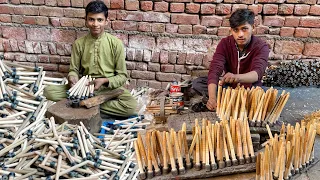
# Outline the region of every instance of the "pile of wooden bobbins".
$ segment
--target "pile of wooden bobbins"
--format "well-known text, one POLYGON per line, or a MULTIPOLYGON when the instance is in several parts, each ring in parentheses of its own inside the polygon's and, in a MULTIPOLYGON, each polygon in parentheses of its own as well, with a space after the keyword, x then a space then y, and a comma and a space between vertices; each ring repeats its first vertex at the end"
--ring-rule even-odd
POLYGON ((283 109, 291 94, 283 91, 279 97, 277 97, 278 93, 278 90, 271 87, 266 92, 260 87, 254 87, 245 89, 242 85, 242 87, 238 86, 237 88, 233 89, 231 87, 225 88, 219 85, 218 89, 217 102, 217 114, 219 118, 223 120, 238 119, 242 120, 249 119, 250 126, 260 127, 261 126, 265 127, 268 123, 271 127, 278 120, 283 109))
POLYGON ((188 169, 194 168, 197 170, 205 169, 207 171, 248 163, 255 162, 255 157, 249 126, 247 121, 235 120, 228 123, 227 121, 217 122, 213 124, 209 121, 203 119, 201 128, 196 118, 193 130, 193 139, 190 146, 187 144, 186 124, 184 123, 181 130, 176 133, 172 128, 170 132, 161 132, 157 131, 147 132, 144 145, 141 135, 139 133, 138 138, 135 144, 136 154, 139 167, 140 177, 142 179, 150 178, 164 174, 168 174, 171 170, 172 175, 185 174, 188 169), (178 163, 176 165, 176 159, 178 163))
POLYGON ((81 100, 87 99, 94 96, 94 84, 92 84, 92 83, 95 78, 93 78, 89 75, 86 75, 79 79, 79 81, 72 87, 66 92, 68 94, 68 98, 74 100, 76 99, 81 100))
POLYGON ((269 179, 280 179, 278 180, 288 179, 294 175, 302 171, 314 161, 314 146, 316 131, 315 123, 310 121, 307 124, 304 120, 300 123, 302 124, 296 123, 295 127, 288 124, 286 127, 283 125, 279 136, 278 134, 272 135, 268 127, 268 131, 270 138, 267 142, 263 144, 265 148, 264 152, 259 152, 257 157, 256 170, 256 180, 269 179))

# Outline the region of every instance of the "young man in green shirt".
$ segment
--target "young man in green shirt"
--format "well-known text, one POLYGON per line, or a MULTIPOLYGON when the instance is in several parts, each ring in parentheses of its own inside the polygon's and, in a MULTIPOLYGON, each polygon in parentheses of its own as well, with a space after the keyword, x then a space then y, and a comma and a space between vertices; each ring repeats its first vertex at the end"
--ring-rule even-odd
POLYGON ((108 33, 104 32, 104 28, 108 23, 108 9, 102 1, 92 1, 87 6, 85 10, 86 14, 85 20, 86 24, 90 31, 87 35, 76 40, 72 46, 72 50, 69 74, 68 75, 69 84, 72 86, 79 80, 79 76, 84 75, 90 75, 95 78, 94 83, 96 94, 106 91, 119 88, 123 89, 125 92, 116 99, 108 101, 100 105, 101 111, 106 114, 111 115, 127 117, 135 114, 137 103, 135 99, 131 95, 128 90, 122 87, 125 83, 127 79, 127 71, 125 61, 124 47, 122 41, 108 33))

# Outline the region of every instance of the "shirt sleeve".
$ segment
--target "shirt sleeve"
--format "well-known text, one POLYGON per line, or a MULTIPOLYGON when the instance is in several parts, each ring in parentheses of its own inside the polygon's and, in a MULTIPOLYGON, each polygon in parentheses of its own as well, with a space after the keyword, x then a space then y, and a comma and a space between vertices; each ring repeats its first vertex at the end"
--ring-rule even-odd
POLYGON ((268 64, 269 49, 267 44, 265 44, 258 52, 257 54, 252 61, 251 70, 252 71, 256 71, 258 75, 258 81, 261 81, 262 77, 264 74, 268 64))
POLYGON ((114 89, 120 87, 124 85, 127 79, 127 72, 125 60, 124 48, 122 43, 119 39, 116 44, 114 50, 115 71, 115 76, 109 77, 108 80, 109 80, 108 87, 112 89, 114 89))
POLYGON ((225 51, 223 45, 224 47, 224 42, 222 39, 218 45, 214 54, 211 62, 210 65, 208 76, 208 85, 211 84, 218 84, 219 78, 222 73, 224 69, 224 67, 226 63, 226 59, 224 51, 225 51))
POLYGON ((79 53, 81 53, 79 45, 75 42, 72 46, 71 58, 70 62, 70 66, 69 70, 68 77, 70 76, 74 76, 79 77, 80 69, 81 54, 79 53))

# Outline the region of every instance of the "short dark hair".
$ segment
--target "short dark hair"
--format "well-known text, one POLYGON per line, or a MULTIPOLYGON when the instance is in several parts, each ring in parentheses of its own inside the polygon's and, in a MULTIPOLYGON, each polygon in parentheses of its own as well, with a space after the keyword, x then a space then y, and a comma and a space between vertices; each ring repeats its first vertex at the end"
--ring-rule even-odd
POLYGON ((103 1, 97 0, 89 2, 85 9, 86 15, 87 18, 88 13, 93 13, 95 14, 100 13, 104 13, 104 14, 107 19, 108 15, 108 9, 106 5, 105 5, 103 1))
POLYGON ((231 16, 229 20, 231 29, 232 28, 235 28, 246 23, 247 22, 251 25, 255 24, 254 23, 254 20, 255 16, 253 12, 253 11, 246 9, 237 9, 231 16))

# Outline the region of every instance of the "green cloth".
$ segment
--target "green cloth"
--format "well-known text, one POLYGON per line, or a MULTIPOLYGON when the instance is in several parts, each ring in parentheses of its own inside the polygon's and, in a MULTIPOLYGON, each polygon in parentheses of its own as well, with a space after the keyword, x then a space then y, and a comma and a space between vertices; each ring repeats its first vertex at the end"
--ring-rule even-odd
POLYGON ((105 77, 109 79, 109 83, 108 88, 115 89, 124 85, 127 79, 127 71, 125 61, 125 57, 123 44, 121 40, 112 35, 108 33, 104 33, 97 38, 93 37, 89 32, 89 34, 76 40, 72 47, 72 52, 71 57, 70 68, 68 76, 72 75, 75 76, 86 75, 90 75, 97 78, 101 77, 105 77))
POLYGON ((47 85, 44 89, 43 95, 49 100, 54 101, 56 102, 61 100, 65 98, 67 98, 67 96, 66 92, 69 88, 69 86, 67 85, 47 85))
MULTIPOLYGON (((90 75, 96 78, 108 78, 109 82, 107 86, 101 86, 99 90, 95 92, 96 96, 105 91, 119 88, 124 89, 124 93, 115 99, 106 102, 100 105, 101 111, 106 114, 125 117, 137 114, 136 113, 137 102, 131 95, 129 91, 122 87, 125 83, 127 79, 127 71, 125 61, 124 47, 121 40, 108 33, 104 33, 97 38, 93 37, 90 33, 85 36, 78 39, 73 43, 71 57, 70 68, 68 76, 73 76, 90 75)), ((48 91, 56 92, 56 89, 52 88, 48 91)), ((62 89, 65 95, 66 90, 62 89)), ((51 98, 56 100, 59 98, 51 98)))

